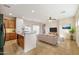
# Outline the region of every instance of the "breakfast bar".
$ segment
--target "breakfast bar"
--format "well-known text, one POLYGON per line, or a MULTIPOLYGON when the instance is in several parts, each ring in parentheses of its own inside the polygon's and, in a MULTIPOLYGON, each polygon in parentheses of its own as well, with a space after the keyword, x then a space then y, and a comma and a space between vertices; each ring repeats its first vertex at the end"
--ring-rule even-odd
POLYGON ((23 48, 24 52, 27 52, 35 48, 36 48, 36 41, 37 41, 35 33, 31 32, 33 33, 26 33, 25 31, 24 35, 18 34, 17 35, 17 42, 20 47, 23 48))

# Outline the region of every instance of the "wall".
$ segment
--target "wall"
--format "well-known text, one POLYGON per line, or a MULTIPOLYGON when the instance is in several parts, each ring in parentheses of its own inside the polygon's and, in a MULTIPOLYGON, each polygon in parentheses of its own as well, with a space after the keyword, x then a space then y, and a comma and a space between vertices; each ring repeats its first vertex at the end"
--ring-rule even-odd
POLYGON ((0 15, 2 11, 2 9, 1 4, 0 6, 0 15))
POLYGON ((78 10, 75 16, 75 17, 76 22, 75 20, 76 27, 76 42, 79 48, 79 7, 78 10))
POLYGON ((53 21, 49 21, 46 23, 45 32, 47 35, 50 31, 49 32, 49 28, 53 27, 57 27, 58 29, 58 24, 59 26, 58 21, 59 20, 51 20, 53 21))
POLYGON ((16 18, 16 33, 18 34, 22 34, 23 36, 23 28, 24 24, 23 19, 20 18, 16 18))
POLYGON ((62 29, 63 25, 67 24, 71 24, 73 27, 75 25, 74 18, 75 17, 73 17, 69 18, 61 19, 59 22, 59 35, 60 37, 64 37, 66 39, 70 39, 70 34, 68 29, 62 29))
POLYGON ((71 38, 70 37, 69 34, 70 36, 69 30, 63 29, 62 30, 62 26, 66 24, 70 24, 74 26, 75 26, 74 17, 70 17, 72 18, 67 18, 56 20, 55 20, 51 22, 46 23, 46 28, 45 26, 46 34, 50 33, 49 32, 49 28, 52 27, 57 27, 58 29, 59 36, 63 37, 67 39, 71 38), (69 37, 68 38, 68 36, 69 36, 69 37))
POLYGON ((32 21, 24 20, 24 22, 25 26, 29 26, 32 27, 32 25, 39 25, 40 27, 40 34, 43 34, 43 32, 42 28, 43 24, 41 23, 32 21))

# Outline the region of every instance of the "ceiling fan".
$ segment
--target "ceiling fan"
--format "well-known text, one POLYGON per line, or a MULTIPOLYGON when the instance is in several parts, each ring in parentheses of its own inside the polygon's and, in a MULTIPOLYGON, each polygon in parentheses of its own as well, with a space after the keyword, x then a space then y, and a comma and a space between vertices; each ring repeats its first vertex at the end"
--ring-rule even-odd
POLYGON ((52 17, 49 17, 48 20, 55 20, 57 19, 52 19, 52 17))

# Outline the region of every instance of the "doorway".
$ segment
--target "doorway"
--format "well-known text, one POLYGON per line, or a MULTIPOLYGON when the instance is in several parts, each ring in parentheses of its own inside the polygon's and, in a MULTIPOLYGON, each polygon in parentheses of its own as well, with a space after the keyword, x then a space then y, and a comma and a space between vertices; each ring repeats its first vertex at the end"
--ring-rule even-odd
POLYGON ((33 32, 34 30, 35 34, 39 34, 40 32, 40 26, 38 25, 33 25, 33 32))

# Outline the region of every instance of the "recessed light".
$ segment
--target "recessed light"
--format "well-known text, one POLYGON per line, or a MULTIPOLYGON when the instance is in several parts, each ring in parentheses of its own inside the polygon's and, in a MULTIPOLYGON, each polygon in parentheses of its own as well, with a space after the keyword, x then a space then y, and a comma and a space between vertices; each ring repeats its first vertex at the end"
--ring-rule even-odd
POLYGON ((10 17, 12 14, 13 13, 9 13, 10 17))
POLYGON ((34 11, 36 10, 32 10, 32 13, 36 12, 34 11))

